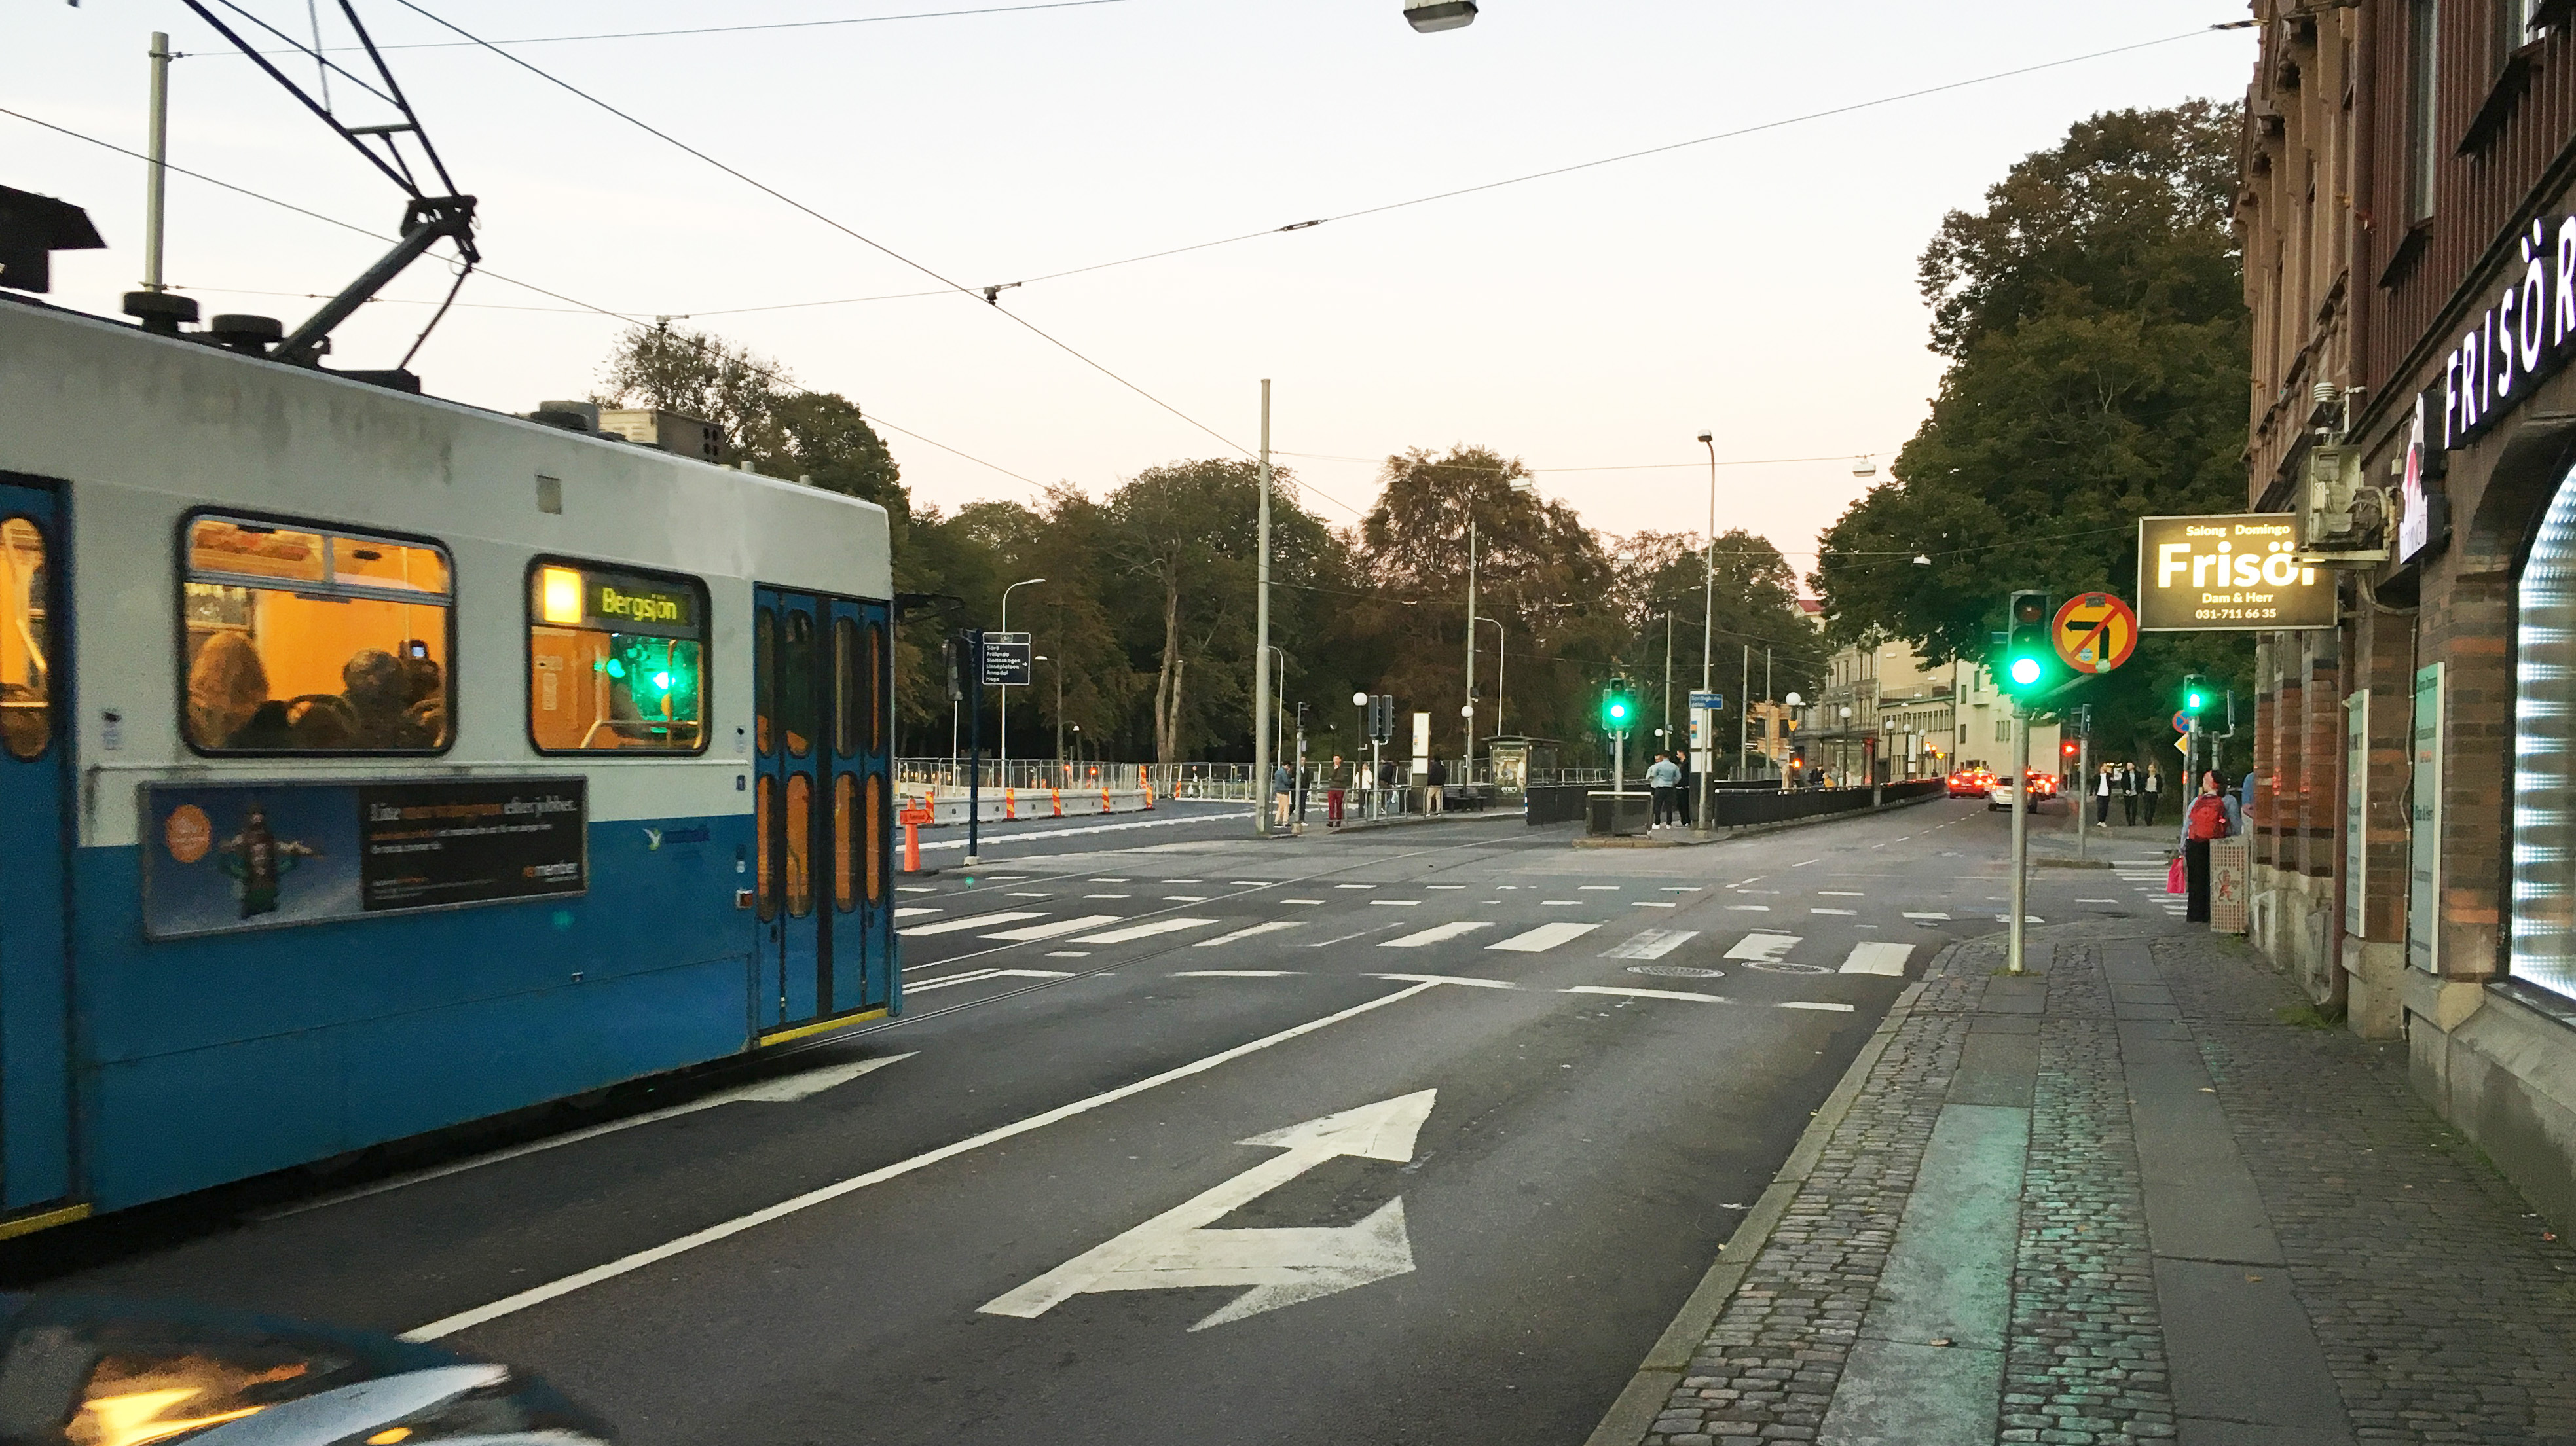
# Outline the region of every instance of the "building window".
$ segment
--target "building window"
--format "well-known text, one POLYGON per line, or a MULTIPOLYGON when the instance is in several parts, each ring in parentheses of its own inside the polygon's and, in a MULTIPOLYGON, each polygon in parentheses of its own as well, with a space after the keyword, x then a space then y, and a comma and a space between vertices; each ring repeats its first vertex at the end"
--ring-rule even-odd
POLYGON ((1995 741, 1999 743, 2007 743, 2011 741, 2011 720, 2007 717, 1996 719, 1995 730, 1995 741))
POLYGON ((529 631, 530 735, 539 752, 607 751, 693 753, 704 748, 705 589, 693 579, 658 577, 547 559, 530 571, 529 631))
POLYGON ((2529 42, 2531 25, 2537 0, 2495 0, 2495 31, 2493 39, 2492 69, 2501 72, 2514 52, 2529 42))
POLYGON ((2409 15, 2407 140, 2405 149, 2408 216, 2412 223, 2427 220, 2434 212, 2438 117, 2438 62, 2439 0, 2411 0, 2409 15))
POLYGON ((2515 639, 2516 697, 2510 974, 2525 982, 2576 998, 2576 482, 2563 481, 2542 522, 2520 584, 2515 639))
POLYGON ((183 733, 192 748, 209 753, 438 752, 449 744, 454 684, 448 664, 451 572, 446 554, 435 545, 208 515, 188 523, 182 602, 186 655, 183 733))

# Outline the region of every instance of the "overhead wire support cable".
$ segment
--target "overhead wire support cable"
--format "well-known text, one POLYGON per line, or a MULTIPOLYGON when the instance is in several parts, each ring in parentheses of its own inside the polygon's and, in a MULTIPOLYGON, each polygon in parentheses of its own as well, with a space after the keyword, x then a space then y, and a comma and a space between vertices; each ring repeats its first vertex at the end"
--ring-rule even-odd
MULTIPOLYGON (((412 0, 398 0, 406 8, 523 69, 750 186, 777 201, 962 294, 985 300, 985 288, 965 285, 736 168, 441 17, 412 0)), ((990 308, 1185 423, 1249 457, 1250 450, 1016 313, 995 305, 990 308)))
MULTIPOLYGON (((828 19, 636 31, 505 38, 491 43, 501 45, 522 45, 678 37, 806 29, 915 20, 968 17, 1089 7, 1130 2, 1126 0, 1052 0, 1040 3, 828 19)), ((396 43, 378 47, 386 51, 446 48, 466 48, 485 43, 477 40, 396 43)))

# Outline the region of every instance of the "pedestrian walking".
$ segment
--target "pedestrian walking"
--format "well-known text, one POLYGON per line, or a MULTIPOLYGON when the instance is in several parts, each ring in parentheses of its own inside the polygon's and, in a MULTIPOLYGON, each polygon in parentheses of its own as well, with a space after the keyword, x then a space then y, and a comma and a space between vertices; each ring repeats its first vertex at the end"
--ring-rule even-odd
POLYGON ((1427 775, 1426 802, 1426 812, 1435 814, 1445 811, 1445 784, 1448 776, 1444 761, 1434 757, 1430 762, 1427 775))
POLYGON ((1339 754, 1332 756, 1327 778, 1327 829, 1338 829, 1343 823, 1346 794, 1353 783, 1353 768, 1339 754))
POLYGON ((1275 767, 1272 780, 1275 822, 1277 827, 1286 827, 1290 822, 1291 809, 1295 787, 1293 770, 1284 762, 1275 767))
POLYGON ((2186 871, 2186 921, 2206 923, 2210 917, 2210 844, 2216 840, 2234 835, 2239 825, 2236 800, 2222 789, 2215 771, 2203 773, 2200 789, 2187 808, 2181 832, 2186 871))
POLYGON ((2134 762, 2122 764, 2119 791, 2121 796, 2124 819, 2127 826, 2137 827, 2139 799, 2138 790, 2139 778, 2134 762))
POLYGON ((2146 827, 2154 827, 2162 790, 2160 766, 2151 762, 2142 781, 2143 799, 2143 822, 2146 827))
POLYGON ((2097 807, 2097 826, 2108 827, 2108 818, 2111 805, 2113 770, 2112 765, 2106 764, 2101 767, 2095 783, 2095 791, 2097 807))
POLYGON ((1664 827, 1676 823, 1676 799, 1682 770, 1673 762, 1670 754, 1659 752, 1647 771, 1647 780, 1653 796, 1653 821, 1649 828, 1664 827))

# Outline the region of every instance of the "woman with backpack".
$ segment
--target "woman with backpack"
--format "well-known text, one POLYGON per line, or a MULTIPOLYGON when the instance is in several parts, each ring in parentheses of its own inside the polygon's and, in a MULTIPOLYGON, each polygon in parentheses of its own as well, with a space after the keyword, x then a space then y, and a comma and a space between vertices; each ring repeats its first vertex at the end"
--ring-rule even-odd
POLYGON ((2210 844, 2218 839, 2232 836, 2239 827, 2235 800, 2222 790, 2216 772, 2204 772, 2199 791, 2185 810, 2181 835, 2187 887, 2186 921, 2206 923, 2210 918, 2210 844))

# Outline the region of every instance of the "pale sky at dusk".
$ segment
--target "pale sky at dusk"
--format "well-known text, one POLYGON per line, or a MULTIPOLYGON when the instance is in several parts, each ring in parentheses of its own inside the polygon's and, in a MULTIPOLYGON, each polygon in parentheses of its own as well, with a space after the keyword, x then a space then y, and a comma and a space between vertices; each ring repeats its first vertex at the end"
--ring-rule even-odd
MULTIPOLYGON (((1002 306, 1238 444, 1256 444, 1259 378, 1275 380, 1274 441, 1336 523, 1368 504, 1374 459, 1400 447, 1482 442, 1546 470, 1685 464, 1662 470, 1548 470, 1541 486, 1611 532, 1704 525, 1708 482, 1696 433, 1714 427, 1723 459, 1829 458, 1723 470, 1719 522, 1766 533, 1804 569, 1816 534, 1862 487, 1849 458, 1892 454, 1918 423, 1936 379, 1913 264, 1939 219, 2091 111, 2242 93, 2253 40, 2242 31, 2214 34, 1569 174, 1004 291, 1002 306)), ((1065 8, 724 34, 527 44, 516 53, 952 280, 975 288, 1281 226, 2192 31, 2245 13, 2216 0, 2102 5, 1489 0, 1468 30, 1417 36, 1391 0, 1112 0, 1065 8)), ((887 421, 1020 476, 890 435, 917 499, 944 507, 1062 480, 1096 493, 1141 468, 1226 446, 964 294, 714 314, 718 311, 942 289, 937 282, 478 48, 394 49, 389 59, 462 189, 479 197, 489 269, 620 313, 688 315, 887 421)), ((174 36, 172 163, 389 235, 401 196, 174 0, 20 0, 0 26, 11 64, 0 107, 141 150, 148 32, 174 36)), ((378 242, 178 176, 171 181, 169 275, 206 307, 298 318, 375 258, 378 242)), ((590 390, 619 322, 480 276, 414 364, 432 393, 512 411, 590 390)), ((112 249, 58 256, 52 301, 108 314, 140 278, 141 164, 0 115, 0 182, 86 205, 112 249)), ((974 7, 979 0, 421 1, 487 39, 808 21, 974 7)), ((447 285, 444 267, 424 263, 338 333, 334 365, 391 366, 447 285)), ((381 43, 452 39, 397 0, 359 0, 381 43)), ((302 35, 304 5, 242 0, 254 14, 302 35)))

